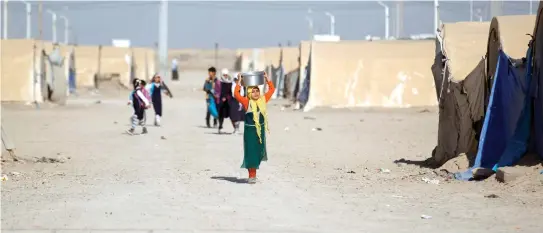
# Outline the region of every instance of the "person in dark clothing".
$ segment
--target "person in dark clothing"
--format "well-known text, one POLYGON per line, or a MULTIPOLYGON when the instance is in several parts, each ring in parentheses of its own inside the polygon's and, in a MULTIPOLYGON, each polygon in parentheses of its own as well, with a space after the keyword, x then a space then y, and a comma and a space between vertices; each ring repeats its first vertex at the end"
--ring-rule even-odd
MULTIPOLYGON (((216 80, 216 70, 213 66, 208 69, 208 77, 205 81, 204 83, 203 90, 206 94, 206 126, 211 129, 210 121, 211 113, 209 107, 211 103, 210 101, 215 101, 215 97, 214 93, 216 80)), ((214 117, 213 122, 213 127, 217 127, 217 118, 214 117)))
MULTIPOLYGON (((218 101, 219 126, 218 133, 220 134, 222 133, 224 118, 230 118, 231 102, 233 98, 232 87, 233 81, 231 77, 228 73, 228 69, 223 69, 221 72, 221 76, 218 83, 215 87, 215 93, 218 93, 217 97, 218 101)), ((232 125, 235 130, 235 125, 232 120, 232 125)))
MULTIPOLYGON (((234 126, 234 130, 233 134, 237 134, 235 133, 241 134, 240 127, 240 123, 244 121, 245 117, 245 109, 244 109, 242 104, 235 99, 237 98, 232 98, 230 102, 230 119, 233 123, 234 126)), ((234 81, 232 85, 232 93, 234 93, 235 88, 237 81, 237 75, 239 74, 236 74, 231 77, 234 77, 234 81)), ((244 88, 240 88, 240 94, 243 96, 245 95, 244 88), (243 92, 242 94, 241 92, 242 90, 243 92)))
POLYGON ((160 126, 160 122, 162 115, 162 97, 161 95, 163 91, 167 95, 171 98, 172 98, 172 96, 158 74, 155 74, 152 79, 152 81, 146 88, 149 92, 151 97, 152 103, 155 113, 155 118, 154 125, 156 126, 160 126))

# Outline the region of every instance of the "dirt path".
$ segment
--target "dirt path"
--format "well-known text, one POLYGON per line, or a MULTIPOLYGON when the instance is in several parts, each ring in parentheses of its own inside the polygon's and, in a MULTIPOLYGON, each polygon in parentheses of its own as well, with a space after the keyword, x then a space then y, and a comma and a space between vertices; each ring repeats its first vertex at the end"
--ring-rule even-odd
POLYGON ((437 118, 435 111, 421 113, 416 110, 322 110, 306 113, 280 110, 280 101, 272 101, 270 109, 269 161, 259 171, 260 184, 250 185, 238 182, 248 174, 240 168, 242 156, 242 135, 217 135, 215 129, 204 129, 204 106, 202 93, 192 90, 201 88, 200 80, 181 84, 171 84, 176 99, 165 99, 163 124, 161 128, 149 127, 149 135, 129 136, 121 134, 128 126, 128 116, 132 113, 124 98, 103 98, 99 104, 92 98, 82 97, 65 108, 44 108, 37 110, 18 106, 2 105, 2 120, 18 147, 18 154, 26 158, 43 157, 61 158, 65 163, 4 163, 2 173, 8 174, 9 180, 2 182, 2 232, 22 232, 17 230, 57 229, 61 232, 83 232, 87 229, 133 232, 153 230, 157 232, 281 232, 493 232, 541 232, 542 224, 537 216, 543 216, 543 190, 541 182, 506 186, 493 181, 475 182, 446 181, 429 170, 409 165, 397 166, 392 161, 402 158, 420 160, 427 158, 436 142, 437 118), (422 182, 424 177, 441 180, 438 185, 422 182), (494 193, 500 198, 484 198, 494 193), (432 219, 421 219, 421 215, 430 215, 432 219), (318 126, 323 131, 311 131, 318 126))

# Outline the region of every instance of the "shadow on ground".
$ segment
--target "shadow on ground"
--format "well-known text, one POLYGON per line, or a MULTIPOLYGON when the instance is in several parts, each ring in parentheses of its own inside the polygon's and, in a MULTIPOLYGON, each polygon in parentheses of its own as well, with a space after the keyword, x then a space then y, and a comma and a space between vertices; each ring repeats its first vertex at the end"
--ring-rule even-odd
POLYGON ((236 177, 217 176, 214 176, 210 178, 216 180, 221 180, 228 181, 234 183, 242 184, 247 183, 247 179, 240 179, 236 177))

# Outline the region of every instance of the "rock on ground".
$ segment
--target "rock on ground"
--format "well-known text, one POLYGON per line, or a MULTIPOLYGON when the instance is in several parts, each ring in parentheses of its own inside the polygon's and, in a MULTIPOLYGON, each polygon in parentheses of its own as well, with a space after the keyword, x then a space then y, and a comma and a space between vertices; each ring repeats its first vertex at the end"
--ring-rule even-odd
POLYGON ((467 155, 464 153, 462 153, 458 155, 459 156, 448 161, 437 170, 444 170, 448 172, 449 173, 454 173, 464 171, 469 168, 469 161, 467 155))
POLYGON ((496 179, 501 182, 506 183, 510 183, 522 176, 526 174, 525 173, 522 169, 515 167, 500 167, 496 172, 496 179))

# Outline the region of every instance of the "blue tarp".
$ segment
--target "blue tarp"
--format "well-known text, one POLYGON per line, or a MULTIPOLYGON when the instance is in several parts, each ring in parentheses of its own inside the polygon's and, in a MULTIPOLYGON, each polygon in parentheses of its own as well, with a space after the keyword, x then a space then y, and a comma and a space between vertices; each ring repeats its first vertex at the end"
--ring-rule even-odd
POLYGON ((478 152, 473 167, 464 173, 458 173, 454 176, 460 180, 468 180, 472 178, 472 168, 483 168, 496 170, 499 167, 512 165, 518 162, 526 152, 528 146, 531 128, 532 107, 532 99, 529 94, 531 79, 531 49, 527 51, 526 74, 522 75, 519 69, 514 67, 509 58, 504 52, 500 50, 489 101, 479 142, 478 152))

